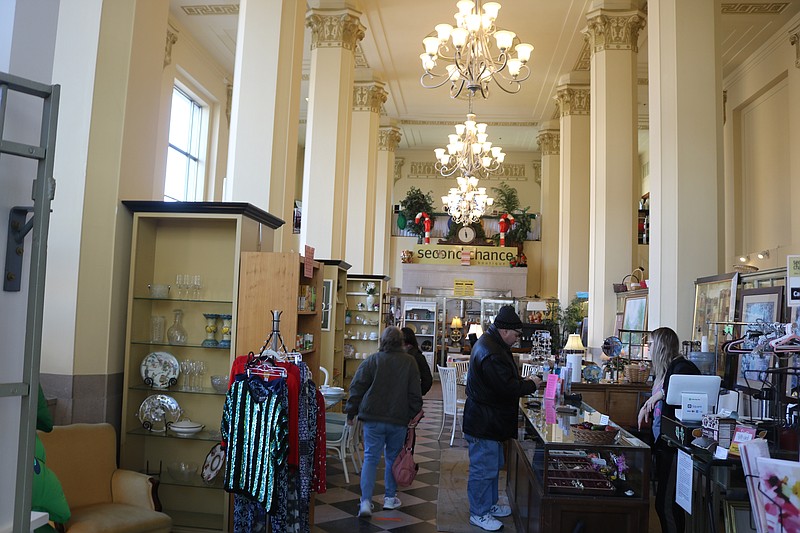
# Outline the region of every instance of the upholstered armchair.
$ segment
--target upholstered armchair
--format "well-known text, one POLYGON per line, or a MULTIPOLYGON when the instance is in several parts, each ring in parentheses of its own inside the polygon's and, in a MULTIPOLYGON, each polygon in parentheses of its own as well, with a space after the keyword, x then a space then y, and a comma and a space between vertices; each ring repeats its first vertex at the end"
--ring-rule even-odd
POLYGON ((116 458, 117 450, 115 429, 109 423, 93 424, 79 423, 63 426, 55 426, 51 433, 38 432, 46 453, 46 465, 58 476, 71 511, 71 518, 63 529, 70 533, 100 533, 169 532, 172 524, 171 517, 159 511, 160 507, 157 497, 157 481, 144 474, 117 468, 116 458))

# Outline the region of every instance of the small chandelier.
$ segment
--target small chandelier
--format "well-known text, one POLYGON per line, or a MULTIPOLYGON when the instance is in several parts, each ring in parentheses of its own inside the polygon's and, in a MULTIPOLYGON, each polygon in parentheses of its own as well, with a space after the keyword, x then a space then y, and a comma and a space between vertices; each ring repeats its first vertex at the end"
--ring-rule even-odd
POLYGON ((477 176, 484 178, 495 172, 502 174, 502 165, 505 155, 501 147, 492 145, 492 143, 487 141, 488 136, 486 132, 487 124, 483 123, 476 123, 476 116, 470 112, 467 116, 467 120, 462 124, 455 124, 456 133, 448 135, 449 141, 446 148, 438 148, 434 150, 437 161, 435 165, 436 170, 443 176, 447 177, 459 172, 466 176, 477 176))
POLYGON ((425 88, 438 88, 450 81, 450 98, 457 98, 465 88, 473 95, 479 91, 484 99, 489 96, 489 84, 492 80, 504 91, 511 94, 519 92, 521 83, 529 78, 530 70, 527 65, 533 48, 531 44, 519 42, 514 32, 497 29, 495 22, 501 6, 498 2, 488 2, 482 5, 481 1, 463 0, 457 2, 456 27, 446 24, 435 25, 435 32, 423 39, 425 51, 420 57, 425 72, 420 81, 425 88), (444 69, 436 70, 440 59, 445 65, 444 69), (512 56, 511 47, 517 42, 514 48, 517 57, 512 56))
POLYGON ((487 196, 485 187, 478 187, 478 178, 471 176, 459 176, 457 179, 458 187, 451 188, 447 196, 442 196, 443 208, 452 218, 456 223, 466 226, 476 222, 484 215, 487 207, 493 205, 494 199, 487 196))

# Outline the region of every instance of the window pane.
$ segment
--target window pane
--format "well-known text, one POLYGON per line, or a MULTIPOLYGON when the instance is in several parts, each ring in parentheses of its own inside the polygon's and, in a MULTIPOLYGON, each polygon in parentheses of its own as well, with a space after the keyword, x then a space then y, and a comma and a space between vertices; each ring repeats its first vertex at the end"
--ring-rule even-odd
POLYGON ((168 151, 164 195, 166 200, 187 201, 186 190, 186 165, 187 158, 179 152, 170 147, 168 151))
POLYGON ((171 112, 169 138, 169 143, 172 144, 185 151, 189 151, 189 145, 190 133, 192 126, 192 120, 193 104, 189 98, 179 90, 175 89, 173 93, 171 112))

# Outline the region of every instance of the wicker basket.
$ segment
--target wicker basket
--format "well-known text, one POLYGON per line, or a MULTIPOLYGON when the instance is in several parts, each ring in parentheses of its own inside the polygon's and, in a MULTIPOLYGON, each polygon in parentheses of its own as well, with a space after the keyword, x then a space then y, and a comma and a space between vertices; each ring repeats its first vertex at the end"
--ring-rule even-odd
POLYGON ((650 370, 649 366, 643 365, 633 364, 629 364, 625 366, 625 375, 630 383, 643 383, 647 381, 650 374, 650 370))
POLYGON ((610 431, 588 430, 573 425, 571 426, 573 437, 575 442, 598 445, 606 445, 613 444, 618 434, 618 430, 610 431))

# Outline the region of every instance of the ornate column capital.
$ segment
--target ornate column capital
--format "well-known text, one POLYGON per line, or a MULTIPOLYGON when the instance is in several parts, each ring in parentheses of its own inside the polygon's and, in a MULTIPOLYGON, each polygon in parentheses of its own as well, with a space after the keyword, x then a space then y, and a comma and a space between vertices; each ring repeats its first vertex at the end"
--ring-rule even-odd
POLYGON ((789 34, 789 41, 791 45, 795 47, 796 54, 795 65, 796 68, 800 68, 800 27, 793 29, 789 34))
POLYGON ((393 127, 384 127, 379 129, 378 150, 387 151, 395 152, 402 137, 399 128, 393 127))
POLYGON ((168 27, 166 34, 165 55, 164 53, 163 68, 171 64, 171 58, 173 45, 177 43, 178 39, 178 30, 168 27))
POLYGON ((586 37, 589 41, 591 52, 595 53, 607 50, 630 50, 638 53, 638 32, 646 26, 646 19, 644 13, 637 11, 608 11, 600 9, 590 13, 587 16, 588 27, 584 32, 586 37))
POLYGON ((379 113, 381 109, 382 104, 386 102, 388 95, 384 88, 384 84, 376 81, 370 82, 356 82, 353 89, 353 111, 367 111, 375 113, 379 113))
POLYGON ((401 170, 405 162, 405 158, 396 156, 394 163, 394 173, 393 178, 395 183, 396 182, 401 179, 402 175, 401 170))
POLYGON ((567 85, 558 87, 556 96, 554 98, 557 102, 560 112, 561 117, 572 115, 590 115, 590 91, 589 86, 581 85, 567 85))
POLYGON ((354 52, 357 42, 364 38, 366 27, 361 23, 357 12, 349 10, 345 11, 338 11, 311 9, 306 17, 306 26, 312 29, 312 36, 311 49, 340 47, 354 52))
POLYGON ((549 130, 544 130, 539 133, 537 137, 537 141, 541 149, 543 156, 554 155, 560 155, 560 132, 549 130))
POLYGON ((541 160, 533 160, 532 163, 533 168, 534 180, 537 184, 541 185, 542 178, 541 173, 542 164, 541 160))

